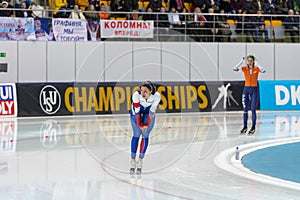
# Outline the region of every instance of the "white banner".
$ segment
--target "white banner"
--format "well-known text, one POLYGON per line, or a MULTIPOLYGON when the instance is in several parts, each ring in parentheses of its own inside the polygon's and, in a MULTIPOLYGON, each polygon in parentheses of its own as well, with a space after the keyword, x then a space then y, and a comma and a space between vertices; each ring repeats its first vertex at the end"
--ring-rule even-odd
POLYGON ((55 34, 56 41, 87 41, 87 21, 78 19, 69 19, 53 18, 52 20, 53 30, 54 36, 55 34))
POLYGON ((101 37, 104 38, 153 38, 153 25, 153 21, 130 20, 129 20, 101 20, 101 37))

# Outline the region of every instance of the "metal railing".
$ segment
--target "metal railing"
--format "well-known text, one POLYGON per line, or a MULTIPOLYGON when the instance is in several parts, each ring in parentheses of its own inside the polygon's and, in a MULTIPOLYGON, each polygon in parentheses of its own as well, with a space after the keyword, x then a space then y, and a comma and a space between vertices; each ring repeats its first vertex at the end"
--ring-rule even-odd
MULTIPOLYGON (((154 37, 149 39, 139 38, 111 38, 108 40, 119 41, 163 41, 190 42, 194 41, 199 42, 288 42, 299 43, 299 38, 300 32, 299 27, 300 15, 266 15, 244 14, 214 14, 203 13, 200 15, 204 16, 203 26, 200 21, 195 21, 195 17, 196 13, 164 13, 130 12, 116 12, 104 11, 109 14, 109 19, 114 20, 131 20, 134 16, 139 20, 148 20, 150 19, 154 21, 154 37), (287 19, 293 18, 292 22, 287 19)), ((63 16, 68 17, 73 10, 56 10, 46 9, 41 11, 45 17, 52 18, 62 17, 63 16)), ((81 11, 87 18, 87 20, 93 20, 100 21, 102 20, 100 16, 94 19, 89 19, 87 13, 92 13, 98 15, 101 11, 81 11)), ((12 11, 12 16, 15 16, 16 12, 22 9, 7 9, 12 11)))

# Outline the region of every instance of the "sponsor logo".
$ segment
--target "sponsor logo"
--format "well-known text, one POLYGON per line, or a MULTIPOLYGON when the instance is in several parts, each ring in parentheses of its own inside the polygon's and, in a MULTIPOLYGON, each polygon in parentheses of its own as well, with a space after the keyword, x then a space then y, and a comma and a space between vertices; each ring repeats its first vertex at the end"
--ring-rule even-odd
POLYGON ((15 107, 15 98, 14 89, 13 85, 0 85, 0 115, 3 116, 14 116, 16 112, 15 107))
POLYGON ((60 109, 61 103, 61 97, 58 90, 53 86, 49 85, 48 85, 44 87, 43 87, 40 93, 39 98, 40 106, 45 113, 49 115, 53 115, 54 114, 60 109))
POLYGON ((233 95, 233 91, 231 90, 229 90, 229 88, 231 85, 231 83, 229 83, 225 86, 226 85, 220 85, 222 86, 218 87, 219 93, 217 98, 213 106, 212 105, 212 109, 215 109, 217 105, 221 100, 223 97, 223 109, 226 109, 227 107, 227 103, 230 107, 231 105, 231 101, 232 101, 238 106, 239 104, 235 99, 233 95))
POLYGON ((295 106, 300 104, 300 86, 292 85, 290 85, 290 87, 282 85, 275 85, 275 89, 276 105, 283 106, 281 105, 286 105, 291 104, 289 105, 295 106))

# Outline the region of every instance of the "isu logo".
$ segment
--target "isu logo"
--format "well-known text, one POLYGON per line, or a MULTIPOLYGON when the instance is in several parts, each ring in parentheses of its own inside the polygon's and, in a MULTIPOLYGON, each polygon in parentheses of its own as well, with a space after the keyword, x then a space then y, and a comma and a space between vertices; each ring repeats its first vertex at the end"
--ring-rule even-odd
POLYGON ((61 103, 61 97, 57 89, 54 87, 50 85, 46 85, 48 86, 43 87, 40 93, 39 99, 40 105, 43 111, 47 114, 52 115, 50 114, 54 114, 59 110, 61 103))

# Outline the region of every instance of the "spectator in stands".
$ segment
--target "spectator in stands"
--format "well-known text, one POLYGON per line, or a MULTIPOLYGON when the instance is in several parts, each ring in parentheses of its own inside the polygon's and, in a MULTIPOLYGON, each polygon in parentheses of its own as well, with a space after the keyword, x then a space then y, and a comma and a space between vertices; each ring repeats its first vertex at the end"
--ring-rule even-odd
POLYGON ((74 19, 86 19, 81 10, 80 10, 78 5, 76 4, 75 3, 74 8, 69 17, 69 18, 74 19))
POLYGON ((166 13, 166 9, 165 7, 161 7, 160 10, 160 14, 158 14, 158 20, 157 25, 158 27, 169 28, 168 14, 166 13))
POLYGON ((263 15, 262 16, 262 11, 258 10, 260 11, 257 11, 257 16, 253 16, 253 17, 255 24, 255 29, 254 42, 259 42, 259 34, 260 32, 263 33, 265 42, 270 42, 269 35, 268 31, 265 26, 265 19, 263 15))
POLYGON ((31 16, 35 18, 40 18, 45 17, 45 12, 43 7, 35 2, 35 1, 32 0, 30 5, 29 8, 30 10, 31 8, 32 12, 31 16))
POLYGON ((96 11, 99 11, 100 9, 100 0, 89 0, 89 5, 93 5, 94 6, 96 11))
POLYGON ((122 12, 124 11, 122 0, 112 0, 110 4, 111 10, 111 11, 122 12))
POLYGON ((128 18, 128 20, 142 20, 142 15, 139 15, 139 10, 137 9, 135 10, 133 10, 130 14, 128 18))
POLYGON ((178 12, 175 7, 171 7, 173 8, 170 8, 170 12, 168 16, 168 19, 170 26, 171 29, 176 31, 180 31, 181 26, 181 22, 179 14, 176 12, 178 12))
POLYGON ((75 6, 76 2, 75 0, 67 0, 67 8, 72 9, 74 9, 74 4, 75 6))
POLYGON ((249 14, 256 14, 259 10, 263 12, 261 13, 266 13, 265 1, 263 0, 251 0, 251 6, 249 10, 249 14))
POLYGON ((200 8, 198 7, 197 6, 194 10, 194 21, 193 23, 189 23, 188 26, 192 28, 191 31, 192 36, 193 34, 193 39, 198 42, 202 42, 206 41, 205 35, 206 25, 207 20, 206 19, 203 15, 200 8))
POLYGON ((266 0, 265 3, 265 7, 266 9, 265 12, 266 10, 265 14, 276 14, 277 12, 278 6, 276 0, 266 0))
MULTIPOLYGON (((243 33, 241 34, 245 35, 246 39, 247 42, 251 42, 252 38, 255 34, 255 29, 256 29, 255 25, 255 21, 256 21, 255 17, 251 15, 249 15, 247 10, 244 10, 241 16, 238 16, 237 21, 238 19, 236 30, 234 30, 238 33, 243 33)), ((244 37, 243 40, 245 39, 244 37)))
POLYGON ((218 24, 220 31, 222 37, 220 37, 220 41, 224 41, 224 39, 227 39, 227 42, 230 42, 230 37, 231 39, 232 32, 230 28, 230 24, 229 26, 227 19, 228 20, 227 14, 226 16, 225 13, 224 9, 221 9, 219 13, 223 15, 219 15, 217 20, 218 22, 218 24))
POLYGON ((129 12, 130 12, 134 10, 138 10, 138 5, 137 0, 124 0, 124 11, 129 12))
POLYGON ((32 15, 31 11, 25 9, 29 9, 27 7, 27 5, 25 1, 22 1, 20 5, 21 5, 21 10, 16 10, 16 17, 23 17, 21 18, 31 17, 31 13, 32 15))
POLYGON ((69 6, 68 5, 68 1, 67 3, 66 1, 65 6, 61 7, 57 12, 54 17, 57 18, 68 18, 70 14, 71 10, 69 6))
POLYGON ((243 11, 244 11, 249 14, 251 10, 252 4, 252 0, 243 0, 243 11))
POLYGON ((166 8, 164 7, 162 7, 158 10, 160 10, 160 14, 157 15, 158 21, 157 19, 157 23, 155 23, 158 28, 157 31, 158 29, 158 35, 161 37, 166 36, 168 34, 170 25, 168 19, 168 14, 166 12, 166 8))
POLYGON ((220 42, 220 34, 219 27, 217 21, 217 16, 215 15, 211 15, 214 13, 214 9, 211 7, 209 8, 208 9, 208 15, 205 16, 207 21, 206 22, 206 26, 207 30, 205 32, 207 36, 207 41, 210 42, 220 42))
POLYGON ((93 4, 89 4, 87 8, 85 14, 84 12, 85 19, 89 20, 93 20, 98 21, 99 19, 99 17, 96 10, 94 5, 93 4))
POLYGON ((52 0, 54 3, 54 9, 57 10, 58 10, 63 7, 66 7, 67 1, 65 0, 52 0))
POLYGON ((10 8, 11 8, 13 7, 9 5, 7 1, 2 1, 1 6, 1 8, 4 10, 0 10, 0 16, 5 17, 11 17, 13 14, 12 10, 7 9, 10 8))
POLYGON ((175 8, 175 12, 176 11, 181 13, 185 7, 184 2, 183 0, 170 0, 169 5, 169 10, 171 11, 172 8, 175 8))
POLYGON ((153 11, 151 7, 148 7, 146 11, 146 15, 145 13, 142 18, 144 18, 142 19, 146 21, 149 20, 156 20, 156 17, 153 13, 153 11))
POLYGON ((218 12, 215 10, 215 14, 216 13, 219 13, 221 10, 224 10, 225 13, 230 13, 231 11, 231 0, 220 0, 219 5, 220 3, 219 10, 218 12))
POLYGON ((154 12, 160 12, 160 10, 162 6, 162 0, 150 0, 150 2, 147 8, 151 8, 153 11, 154 12))
POLYGON ((195 12, 194 11, 196 7, 200 8, 201 12, 205 12, 207 9, 207 1, 205 0, 191 0, 192 5, 191 8, 191 12, 195 12))
POLYGON ((106 6, 102 3, 100 7, 100 12, 98 13, 98 17, 99 16, 101 20, 105 20, 109 19, 110 15, 107 11, 106 8, 106 6))
POLYGON ((206 3, 207 1, 207 6, 206 7, 208 8, 207 11, 207 13, 209 8, 212 8, 214 11, 214 13, 219 13, 220 5, 220 1, 218 0, 207 0, 206 3))
POLYGON ((300 10, 300 0, 287 0, 288 2, 287 3, 288 5, 288 9, 293 9, 295 11, 299 12, 300 10))
POLYGON ((296 18, 294 14, 294 10, 293 9, 289 9, 288 12, 288 16, 284 18, 283 25, 284 23, 285 28, 285 32, 289 34, 292 42, 295 43, 297 41, 296 38, 298 36, 299 30, 299 22, 298 18, 296 18))
POLYGON ((231 13, 234 14, 241 14, 244 9, 243 2, 245 0, 231 0, 230 5, 231 9, 231 13))
MULTIPOLYGON (((289 9, 288 8, 288 3, 287 1, 289 0, 278 0, 277 3, 278 7, 277 5, 277 13, 275 14, 283 15, 287 15, 289 9)), ((280 20, 282 20, 283 22, 284 18, 283 16, 282 16, 276 18, 280 20)))

